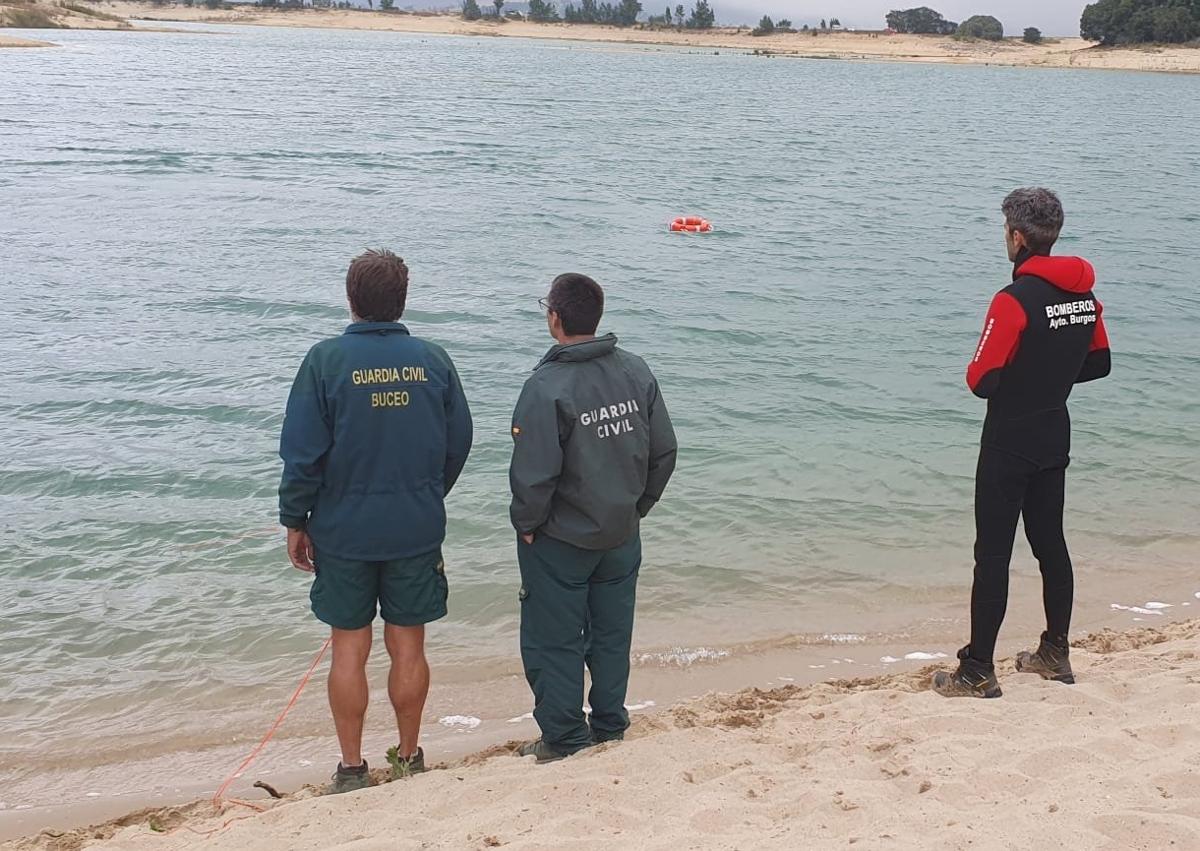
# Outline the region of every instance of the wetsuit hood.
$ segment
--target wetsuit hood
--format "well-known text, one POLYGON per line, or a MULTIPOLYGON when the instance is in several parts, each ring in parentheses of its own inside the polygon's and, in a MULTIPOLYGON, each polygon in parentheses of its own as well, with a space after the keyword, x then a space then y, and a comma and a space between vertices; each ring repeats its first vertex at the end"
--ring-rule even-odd
POLYGON ((570 362, 579 362, 591 360, 610 354, 615 350, 618 341, 616 336, 610 333, 587 341, 568 345, 557 345, 551 348, 538 364, 539 367, 551 361, 570 362))
POLYGON ((1059 289, 1075 293, 1086 293, 1093 289, 1095 282, 1095 272, 1093 266, 1085 259, 1073 256, 1056 256, 1031 255, 1018 258, 1014 271, 1014 280, 1022 276, 1029 275, 1043 279, 1059 289))

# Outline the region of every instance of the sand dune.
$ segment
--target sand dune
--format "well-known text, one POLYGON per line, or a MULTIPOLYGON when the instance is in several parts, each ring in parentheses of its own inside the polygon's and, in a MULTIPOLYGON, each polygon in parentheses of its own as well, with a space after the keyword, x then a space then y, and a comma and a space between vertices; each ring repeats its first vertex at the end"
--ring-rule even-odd
POLYGON ((1074 660, 1082 682, 1072 688, 1013 673, 1010 664, 1002 665, 1003 700, 945 700, 924 690, 929 672, 710 696, 639 720, 625 743, 598 748, 554 765, 538 766, 498 748, 415 779, 338 797, 316 797, 307 789, 258 816, 235 808, 218 815, 205 803, 141 814, 102 827, 13 842, 14 849, 238 849, 554 849, 600 849, 1017 848, 1183 849, 1200 847, 1200 729, 1194 717, 1200 697, 1200 620, 1150 629, 1100 633, 1079 641, 1074 660))

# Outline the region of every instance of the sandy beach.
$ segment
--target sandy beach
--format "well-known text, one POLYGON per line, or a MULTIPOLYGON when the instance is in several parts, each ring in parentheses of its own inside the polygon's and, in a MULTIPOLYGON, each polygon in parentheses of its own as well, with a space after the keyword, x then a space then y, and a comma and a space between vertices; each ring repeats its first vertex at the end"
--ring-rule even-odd
POLYGON ((263 800, 261 815, 233 805, 218 813, 209 802, 135 814, 100 826, 11 842, 8 849, 171 849, 378 848, 647 849, 936 848, 1064 847, 1161 849, 1197 847, 1200 838, 1197 809, 1200 732, 1192 717, 1200 692, 1200 619, 1149 628, 1095 633, 1076 642, 1073 660, 1081 682, 1072 688, 1013 673, 1010 660, 999 667, 1006 696, 995 701, 945 700, 925 690, 931 668, 873 678, 715 694, 637 720, 627 739, 545 767, 511 756, 511 746, 494 748, 417 778, 339 797, 318 797, 310 787, 280 801, 263 800))
MULTIPOLYGON (((541 24, 524 21, 464 21, 460 16, 353 10, 265 10, 252 7, 215 11, 200 7, 158 6, 124 0, 88 4, 102 13, 120 18, 164 22, 188 22, 389 31, 430 35, 491 36, 642 45, 662 45, 703 50, 737 49, 798 58, 912 62, 1200 73, 1200 49, 1177 46, 1146 46, 1104 49, 1078 38, 1049 39, 1034 46, 1015 39, 998 42, 956 40, 950 37, 875 34, 863 32, 800 33, 753 37, 748 28, 717 28, 708 32, 608 27, 596 25, 541 24)), ((84 20, 86 26, 105 26, 105 20, 84 20)), ((79 26, 76 14, 67 26, 79 26)))

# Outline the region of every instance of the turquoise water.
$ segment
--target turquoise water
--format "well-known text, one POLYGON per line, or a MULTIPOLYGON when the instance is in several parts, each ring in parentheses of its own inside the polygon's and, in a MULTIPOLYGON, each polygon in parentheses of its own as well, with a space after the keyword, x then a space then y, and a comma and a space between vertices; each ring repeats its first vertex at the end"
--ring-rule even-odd
POLYGON ((1150 579, 1192 571, 1200 493, 1196 259, 1200 189, 1199 79, 1158 75, 803 61, 504 40, 246 28, 188 34, 57 33, 62 49, 0 52, 0 705, 0 769, 26 765, 29 752, 89 729, 95 753, 171 750, 183 730, 198 747, 273 709, 322 635, 306 609, 306 579, 288 567, 274 521, 277 435, 290 378, 307 347, 346 324, 341 285, 347 260, 366 246, 392 246, 413 269, 407 323, 455 356, 476 416, 477 446, 450 504, 451 613, 430 639, 442 677, 468 680, 515 669, 516 571, 506 513, 509 412, 525 376, 549 342, 535 301, 559 271, 587 271, 609 289, 606 326, 656 368, 683 446, 677 475, 647 528, 639 651, 835 631, 886 632, 917 628, 931 602, 953 601, 943 617, 962 616, 970 567, 972 474, 982 408, 962 384, 989 295, 1007 282, 998 201, 1013 186, 1043 182, 1061 191, 1069 216, 1062 248, 1096 262, 1115 351, 1114 377, 1077 392, 1069 521, 1076 558, 1091 577, 1137 571, 1150 579), (718 229, 708 236, 669 235, 664 224, 678 214, 705 215, 718 229))

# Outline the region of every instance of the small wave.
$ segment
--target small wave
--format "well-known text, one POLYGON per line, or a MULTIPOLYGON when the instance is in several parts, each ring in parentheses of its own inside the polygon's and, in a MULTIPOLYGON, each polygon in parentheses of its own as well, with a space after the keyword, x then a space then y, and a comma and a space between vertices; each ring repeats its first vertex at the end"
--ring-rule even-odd
POLYGON ((456 728, 470 730, 475 729, 481 725, 482 719, 473 716, 453 715, 443 717, 438 720, 440 725, 450 728, 456 728))
POLYGON ((697 648, 687 648, 677 647, 666 651, 640 654, 634 657, 637 664, 667 666, 688 667, 698 662, 704 662, 715 661, 729 657, 730 653, 724 650, 703 647, 697 648))
POLYGON ((854 644, 865 643, 866 639, 864 635, 852 633, 826 633, 821 636, 821 640, 833 644, 854 644))

